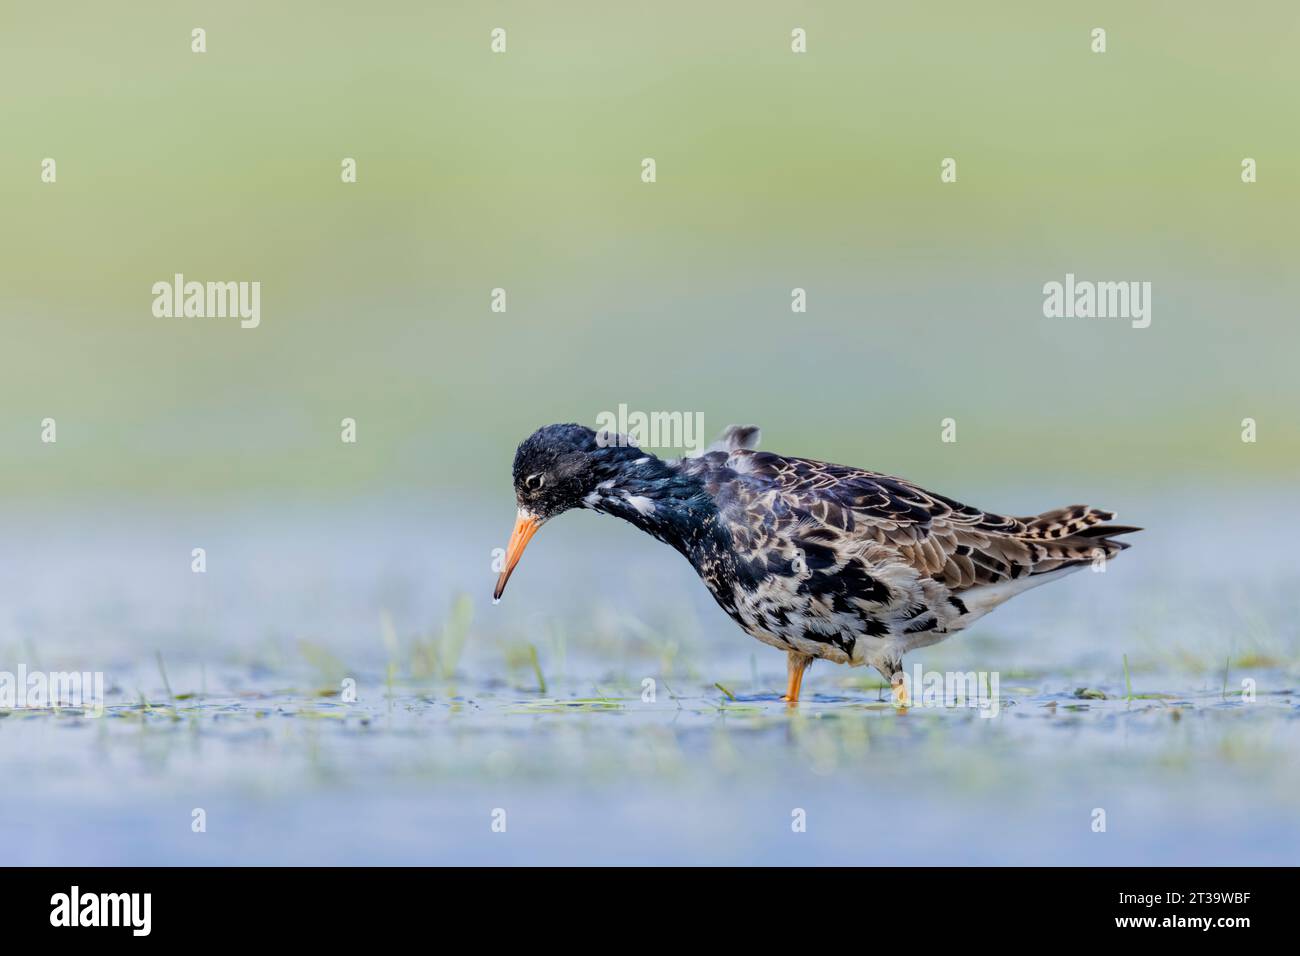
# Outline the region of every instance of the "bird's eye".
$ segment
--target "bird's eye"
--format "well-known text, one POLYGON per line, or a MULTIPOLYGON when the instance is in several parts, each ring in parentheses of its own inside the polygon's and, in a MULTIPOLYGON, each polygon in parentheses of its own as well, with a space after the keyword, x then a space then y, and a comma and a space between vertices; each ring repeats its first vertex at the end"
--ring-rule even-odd
POLYGON ((525 483, 526 487, 530 490, 539 490, 544 485, 544 475, 539 473, 527 476, 525 483))

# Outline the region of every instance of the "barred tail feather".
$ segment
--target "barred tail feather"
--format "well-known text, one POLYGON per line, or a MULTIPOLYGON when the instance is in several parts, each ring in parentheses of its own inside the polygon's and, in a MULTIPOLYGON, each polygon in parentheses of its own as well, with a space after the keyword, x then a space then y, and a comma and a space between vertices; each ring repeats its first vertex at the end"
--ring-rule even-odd
POLYGON ((1063 568, 1080 566, 1094 562, 1100 557, 1108 559, 1131 546, 1126 542, 1114 540, 1116 536, 1142 531, 1139 527, 1101 523, 1115 519, 1115 513, 1080 505, 1053 510, 1028 521, 1029 529, 1025 536, 1035 557, 1030 574, 1046 573, 1063 568))

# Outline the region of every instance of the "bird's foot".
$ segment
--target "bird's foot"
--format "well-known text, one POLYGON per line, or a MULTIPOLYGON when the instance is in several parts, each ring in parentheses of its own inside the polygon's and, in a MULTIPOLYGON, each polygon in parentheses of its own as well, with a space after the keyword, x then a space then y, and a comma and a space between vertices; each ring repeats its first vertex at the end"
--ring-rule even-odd
POLYGON ((891 679, 891 687, 892 701, 895 706, 899 708, 904 709, 908 707, 910 703, 907 686, 903 674, 899 672, 893 675, 891 679))
POLYGON ((812 661, 811 657, 797 654, 792 651, 788 656, 788 684, 786 693, 781 699, 792 707, 798 703, 803 675, 812 661))

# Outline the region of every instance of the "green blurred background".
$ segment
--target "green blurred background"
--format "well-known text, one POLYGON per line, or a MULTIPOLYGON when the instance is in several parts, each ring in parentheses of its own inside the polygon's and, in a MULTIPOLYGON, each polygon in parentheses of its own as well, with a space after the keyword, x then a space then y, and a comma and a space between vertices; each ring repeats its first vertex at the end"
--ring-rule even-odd
POLYGON ((1150 491, 1194 479, 1292 479, 1300 460, 1297 301, 1300 21, 1292 3, 903 4, 691 3, 148 3, 119 7, 58 2, 3 11, 0 231, 0 490, 16 498, 345 496, 388 491, 506 495, 513 444, 538 425, 617 409, 702 411, 710 434, 736 420, 764 425, 765 447, 897 472, 957 494, 972 482, 1104 475, 1150 491), (189 279, 261 281, 262 327, 243 331, 233 319, 154 319, 150 286, 179 272, 189 279), (1070 272, 1086 279, 1153 282, 1153 323, 1141 331, 1121 319, 1044 319, 1041 286, 1070 272), (339 442, 342 417, 358 419, 359 444, 339 442), (940 185, 939 162, 956 157, 959 182, 940 185), (58 420, 58 445, 39 443, 40 421, 58 420), (507 28, 508 53, 490 53, 489 30, 507 28), (791 28, 808 30, 808 54, 790 53, 791 28), (790 289, 807 289, 809 313, 791 314, 790 289), (340 183, 341 158, 358 160, 358 183, 340 183), (958 443, 940 443, 940 419, 957 419, 958 443), (1091 53, 1089 31, 1107 28, 1109 52, 1091 53), (1258 419, 1259 443, 1241 443, 1240 421, 1258 419), (1259 183, 1241 184, 1240 161, 1257 159, 1259 183), (208 53, 190 53, 191 28, 206 28, 208 53), (492 288, 508 290, 508 313, 489 311, 492 288), (39 181, 44 157, 57 159, 58 184, 39 181), (657 159, 658 183, 639 181, 645 156, 657 159))

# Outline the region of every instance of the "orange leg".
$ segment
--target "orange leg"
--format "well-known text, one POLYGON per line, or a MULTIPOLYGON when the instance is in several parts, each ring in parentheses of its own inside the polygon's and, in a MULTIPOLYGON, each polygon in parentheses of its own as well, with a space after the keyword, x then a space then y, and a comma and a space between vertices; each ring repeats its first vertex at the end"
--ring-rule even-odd
POLYGON ((891 691, 893 700, 896 706, 902 709, 906 709, 910 706, 910 702, 907 688, 902 671, 895 673, 891 679, 891 691))
POLYGON ((788 681, 787 692, 781 699, 792 705, 798 703, 803 676, 813 659, 811 656, 790 652, 788 656, 788 681))

